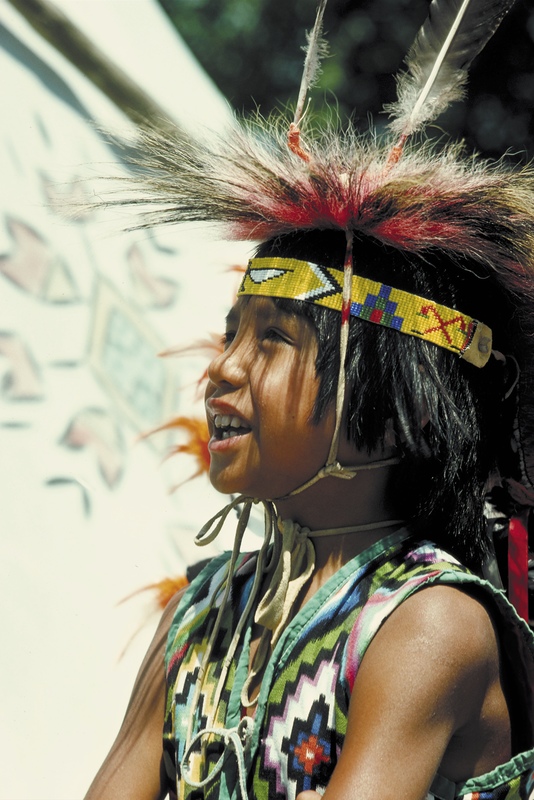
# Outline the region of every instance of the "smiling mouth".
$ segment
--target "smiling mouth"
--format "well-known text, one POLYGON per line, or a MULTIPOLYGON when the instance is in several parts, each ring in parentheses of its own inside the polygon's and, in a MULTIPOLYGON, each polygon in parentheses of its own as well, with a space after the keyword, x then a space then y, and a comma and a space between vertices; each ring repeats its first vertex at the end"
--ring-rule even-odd
POLYGON ((243 435, 250 432, 251 429, 244 420, 236 416, 216 414, 213 419, 214 429, 214 434, 216 439, 221 440, 243 435))

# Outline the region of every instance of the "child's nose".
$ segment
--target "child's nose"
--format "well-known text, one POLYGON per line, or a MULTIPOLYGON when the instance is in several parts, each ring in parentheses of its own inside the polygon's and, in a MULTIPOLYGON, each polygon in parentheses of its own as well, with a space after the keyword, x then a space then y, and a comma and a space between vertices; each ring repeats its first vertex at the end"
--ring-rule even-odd
POLYGON ((246 359, 243 350, 243 344, 238 344, 234 341, 228 348, 214 359, 210 364, 208 368, 208 376, 210 381, 217 386, 221 386, 225 384, 233 386, 239 386, 243 384, 246 378, 246 359))

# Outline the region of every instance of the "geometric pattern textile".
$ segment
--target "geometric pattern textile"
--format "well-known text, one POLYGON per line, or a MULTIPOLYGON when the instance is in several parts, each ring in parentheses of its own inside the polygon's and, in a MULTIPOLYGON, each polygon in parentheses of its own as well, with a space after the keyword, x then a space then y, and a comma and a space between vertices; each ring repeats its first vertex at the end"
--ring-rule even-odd
MULTIPOLYGON (((289 623, 275 647, 264 672, 250 740, 244 749, 248 798, 256 800, 293 800, 299 792, 310 788, 323 793, 339 757, 346 733, 350 697, 362 658, 379 627, 409 595, 435 583, 460 586, 470 593, 482 596, 498 629, 505 663, 510 679, 517 684, 518 706, 525 710, 525 720, 534 718, 534 638, 527 625, 520 620, 501 592, 465 570, 450 556, 428 542, 414 543, 405 530, 390 535, 346 564, 322 586, 289 623), (524 663, 529 674, 518 673, 524 663)), ((256 554, 240 555, 232 582, 232 603, 228 603, 197 703, 192 701, 196 679, 221 600, 230 553, 214 559, 195 579, 182 598, 169 632, 166 660, 167 693, 164 735, 164 760, 172 799, 240 800, 237 759, 220 734, 209 737, 188 756, 188 774, 195 782, 206 778, 223 755, 223 767, 200 792, 186 783, 181 769, 188 725, 193 735, 206 726, 206 719, 210 717, 223 657, 249 596, 256 562, 256 554)), ((534 787, 534 750, 528 750, 487 775, 456 786, 437 776, 431 788, 431 797, 443 800, 527 800, 534 787)), ((239 697, 248 672, 250 638, 254 612, 253 608, 218 702, 213 727, 230 730, 244 717, 239 697)))
MULTIPOLYGON (((451 351, 478 367, 484 366, 491 356, 492 332, 486 325, 458 311, 418 296, 357 275, 353 275, 350 312, 352 316, 390 328, 426 340, 451 351)), ((237 295, 257 295, 302 300, 340 311, 342 307, 343 273, 338 270, 298 259, 274 257, 251 259, 237 295)))

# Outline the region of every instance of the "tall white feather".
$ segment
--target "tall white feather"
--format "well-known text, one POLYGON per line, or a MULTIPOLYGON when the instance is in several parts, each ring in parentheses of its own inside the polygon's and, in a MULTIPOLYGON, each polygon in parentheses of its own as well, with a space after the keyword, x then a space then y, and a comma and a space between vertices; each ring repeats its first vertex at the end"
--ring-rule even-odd
POLYGON ((428 18, 420 30, 406 58, 407 71, 397 77, 397 102, 384 107, 393 118, 388 127, 404 139, 434 119, 447 108, 450 103, 462 98, 467 76, 468 67, 497 29, 506 14, 514 4, 514 0, 431 0, 428 18))
POLYGON ((302 118, 304 112, 306 99, 309 89, 315 84, 320 74, 320 65, 321 59, 327 54, 327 43, 322 37, 323 21, 324 11, 328 0, 321 0, 318 6, 314 25, 310 33, 307 34, 307 45, 305 49, 306 54, 303 71, 295 113, 293 121, 294 125, 298 126, 302 118))

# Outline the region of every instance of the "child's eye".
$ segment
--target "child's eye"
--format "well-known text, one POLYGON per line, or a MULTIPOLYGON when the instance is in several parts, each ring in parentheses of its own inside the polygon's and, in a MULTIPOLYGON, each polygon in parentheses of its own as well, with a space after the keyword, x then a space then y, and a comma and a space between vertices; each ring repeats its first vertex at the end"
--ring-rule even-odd
POLYGON ((222 335, 221 339, 221 343, 224 349, 227 349, 234 339, 236 335, 234 331, 227 331, 222 335))
POLYGON ((267 328, 264 334, 264 338, 268 340, 275 341, 283 342, 287 344, 290 342, 289 338, 287 335, 277 328, 267 328))

